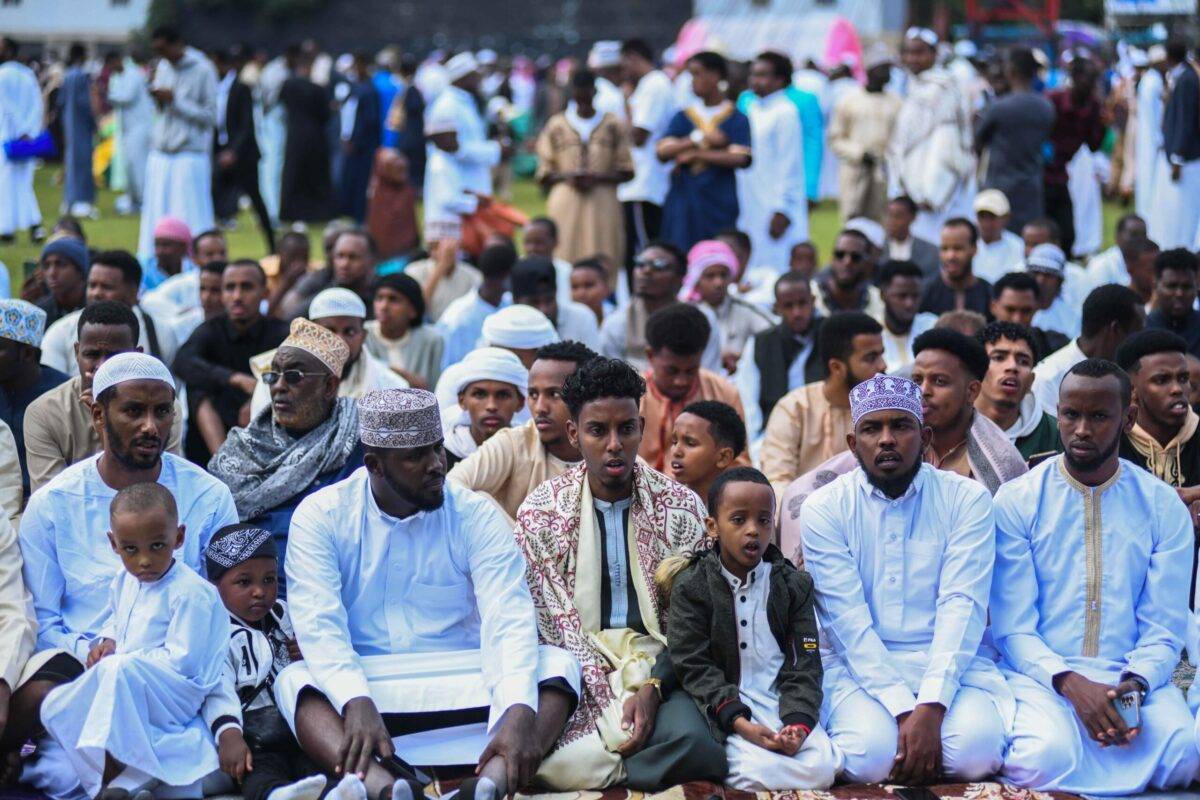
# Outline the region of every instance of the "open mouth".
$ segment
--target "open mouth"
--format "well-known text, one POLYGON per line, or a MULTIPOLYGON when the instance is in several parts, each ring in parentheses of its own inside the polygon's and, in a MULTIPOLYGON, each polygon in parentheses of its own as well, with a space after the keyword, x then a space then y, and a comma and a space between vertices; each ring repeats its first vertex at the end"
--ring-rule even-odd
POLYGON ((626 462, 622 459, 612 459, 604 463, 604 470, 607 474, 617 476, 621 475, 625 471, 626 462))
POLYGON ((1173 415, 1186 415, 1188 407, 1187 403, 1183 400, 1179 400, 1171 403, 1168 407, 1168 412, 1173 415))
POLYGON ((1018 380, 1014 378, 1004 378, 1000 380, 999 385, 1003 389, 1011 393, 1017 393, 1020 389, 1020 384, 1018 380))

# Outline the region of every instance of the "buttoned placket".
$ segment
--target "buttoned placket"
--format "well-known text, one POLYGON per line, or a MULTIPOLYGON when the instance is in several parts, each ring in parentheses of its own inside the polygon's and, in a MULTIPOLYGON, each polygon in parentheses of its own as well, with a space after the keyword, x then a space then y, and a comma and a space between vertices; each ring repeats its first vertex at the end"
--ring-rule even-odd
POLYGON ((909 493, 899 498, 889 498, 873 488, 872 494, 883 503, 880 512, 880 531, 883 543, 883 579, 880 626, 884 632, 900 631, 903 624, 906 561, 905 556, 905 541, 908 518, 906 503, 909 493))
POLYGON ((596 500, 595 507, 603 517, 604 529, 604 542, 610 589, 610 624, 615 628, 626 628, 629 614, 627 577, 629 573, 626 557, 624 516, 631 503, 629 499, 612 503, 596 500))
MULTIPOLYGON (((391 523, 386 535, 387 548, 384 557, 387 568, 385 596, 391 598, 408 598, 413 576, 411 564, 405 564, 397 543, 409 534, 406 523, 425 515, 419 514, 406 520, 396 520, 385 516, 391 523)), ((390 643, 396 652, 403 652, 409 647, 412 636, 412 628, 408 616, 413 610, 406 601, 398 602, 383 603, 383 611, 385 616, 390 643)))

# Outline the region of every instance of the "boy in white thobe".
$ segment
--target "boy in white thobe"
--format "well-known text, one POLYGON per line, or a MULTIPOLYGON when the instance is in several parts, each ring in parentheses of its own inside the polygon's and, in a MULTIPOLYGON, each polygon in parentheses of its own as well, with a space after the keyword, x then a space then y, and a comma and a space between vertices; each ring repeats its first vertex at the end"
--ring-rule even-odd
MULTIPOLYGON (((43 114, 43 102, 37 79, 31 69, 16 60, 15 43, 6 37, 0 44, 0 141, 0 145, 11 140, 36 137, 42 130, 43 114)), ((13 161, 0 149, 0 237, 12 237, 18 230, 40 227, 42 219, 33 187, 33 182, 36 159, 13 161)))
POLYGON ((87 671, 77 679, 53 690, 42 705, 42 719, 47 731, 65 751, 87 793, 102 798, 127 797, 158 782, 174 788, 194 785, 218 767, 216 749, 201 710, 210 694, 219 688, 228 645, 228 617, 215 588, 174 556, 185 540, 185 526, 180 526, 172 494, 158 483, 139 483, 123 489, 112 501, 109 540, 124 567, 111 584, 106 624, 89 651, 87 671))
POLYGON ((1014 702, 994 662, 978 653, 985 626, 994 550, 992 500, 983 484, 920 462, 932 432, 923 426, 921 389, 904 378, 877 375, 853 389, 850 395, 854 432, 846 437, 861 466, 813 492, 801 508, 801 534, 805 566, 813 578, 825 656, 823 724, 844 758, 844 778, 851 781, 909 783, 929 782, 943 774, 969 781, 979 780, 999 769, 1014 702), (909 763, 916 726, 939 727, 937 770, 909 763))
POLYGON ((1185 639, 1193 548, 1192 523, 1174 488, 1117 456, 1118 438, 1132 427, 1137 412, 1130 404, 1130 379, 1113 363, 1090 358, 1074 366, 1060 385, 1057 422, 1066 452, 1000 488, 996 496, 997 547, 991 607, 992 630, 1006 678, 1016 698, 1017 710, 1003 772, 1005 779, 1023 787, 1089 794, 1135 795, 1148 789, 1186 788, 1200 767, 1189 709, 1171 679, 1185 639), (1137 736, 1128 738, 1110 702, 1130 690, 1142 694, 1137 736))

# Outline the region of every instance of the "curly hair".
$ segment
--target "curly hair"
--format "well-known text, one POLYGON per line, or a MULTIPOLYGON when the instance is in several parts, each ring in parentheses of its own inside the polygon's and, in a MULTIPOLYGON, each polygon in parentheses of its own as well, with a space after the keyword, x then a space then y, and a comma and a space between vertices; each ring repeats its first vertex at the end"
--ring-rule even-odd
POLYGON ((584 344, 573 340, 565 340, 544 345, 536 351, 535 360, 549 360, 575 363, 577 368, 589 362, 598 357, 596 353, 584 344))
POLYGON ((646 383, 633 367, 623 360, 598 357, 577 368, 564 382, 562 396, 573 419, 578 420, 583 406, 590 402, 604 398, 631 399, 639 403, 646 390, 646 383))

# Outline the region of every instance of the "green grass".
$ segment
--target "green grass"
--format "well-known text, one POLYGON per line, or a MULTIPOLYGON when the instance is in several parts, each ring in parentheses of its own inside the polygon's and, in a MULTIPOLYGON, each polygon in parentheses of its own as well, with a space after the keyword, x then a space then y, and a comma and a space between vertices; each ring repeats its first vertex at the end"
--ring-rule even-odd
MULTIPOLYGON (((83 221, 90 247, 97 249, 122 248, 136 250, 140 221, 138 216, 117 216, 114 206, 116 193, 102 187, 97 195, 101 219, 83 221)), ((244 210, 239 216, 237 228, 228 233, 230 258, 258 258, 266 255, 264 243, 252 214, 244 210)), ((48 230, 57 217, 61 198, 61 167, 49 166, 36 171, 35 189, 48 230)), ((817 245, 822 259, 827 258, 839 225, 839 217, 835 201, 821 202, 810 216, 811 237, 817 245)), ((15 292, 23 280, 23 266, 26 261, 37 261, 41 248, 31 244, 23 232, 14 245, 0 245, 0 260, 8 266, 15 292)), ((513 202, 526 213, 533 217, 545 212, 545 200, 539 188, 530 180, 520 180, 513 185, 513 202)), ((1106 202, 1104 206, 1105 248, 1111 244, 1113 225, 1124 210, 1116 203, 1106 202)), ((319 253, 320 226, 308 229, 315 253, 319 253)))

